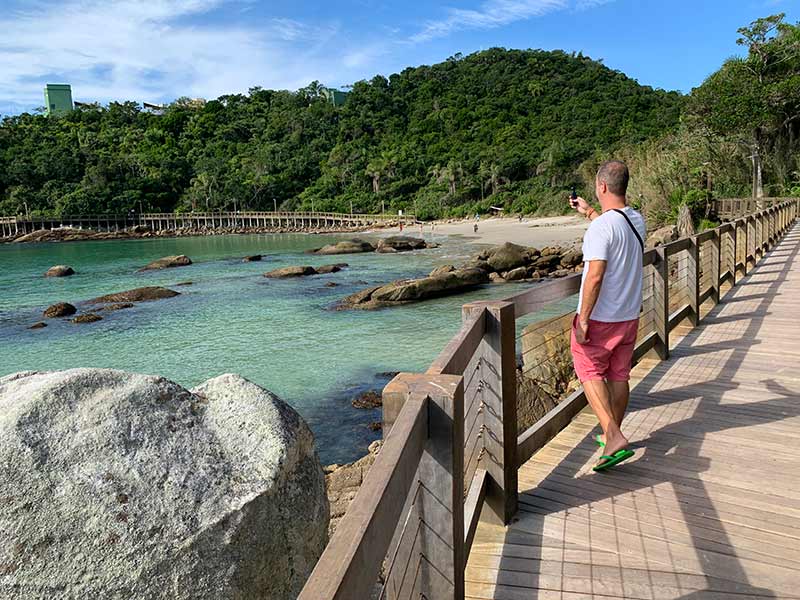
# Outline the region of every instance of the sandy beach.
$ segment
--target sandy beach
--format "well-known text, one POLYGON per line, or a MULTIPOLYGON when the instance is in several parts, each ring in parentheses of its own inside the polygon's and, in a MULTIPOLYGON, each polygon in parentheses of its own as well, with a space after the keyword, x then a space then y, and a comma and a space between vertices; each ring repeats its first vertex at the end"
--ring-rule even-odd
MULTIPOLYGON (((526 218, 520 221, 516 218, 482 218, 478 223, 478 233, 473 232, 474 219, 452 222, 437 222, 433 230, 434 234, 458 235, 471 242, 478 244, 497 245, 508 242, 526 246, 543 247, 551 245, 570 246, 580 242, 590 222, 580 216, 558 216, 560 217, 526 218)), ((418 235, 420 231, 419 226, 405 227, 403 233, 410 235, 418 235)), ((423 234, 427 236, 432 232, 431 225, 426 223, 423 227, 423 234)))

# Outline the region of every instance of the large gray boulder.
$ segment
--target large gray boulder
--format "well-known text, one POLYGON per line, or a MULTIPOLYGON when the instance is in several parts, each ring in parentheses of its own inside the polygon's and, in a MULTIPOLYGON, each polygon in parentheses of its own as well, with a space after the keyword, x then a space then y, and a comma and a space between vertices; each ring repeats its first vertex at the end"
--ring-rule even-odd
POLYGON ((237 375, 221 375, 189 391, 163 378, 102 369, 77 369, 60 372, 24 372, 0 378, 0 562, 0 598, 57 599, 295 599, 326 544, 329 513, 323 475, 310 430, 298 414, 274 395, 237 375))

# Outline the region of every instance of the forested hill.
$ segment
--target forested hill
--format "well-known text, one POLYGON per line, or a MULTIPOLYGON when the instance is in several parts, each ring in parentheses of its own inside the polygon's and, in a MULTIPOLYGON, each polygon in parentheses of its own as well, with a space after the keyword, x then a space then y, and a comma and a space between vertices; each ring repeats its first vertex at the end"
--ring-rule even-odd
POLYGON ((5 118, 0 125, 0 213, 40 212, 61 214, 156 211, 246 208, 272 210, 274 197, 282 208, 349 211, 409 210, 425 217, 447 214, 467 214, 494 204, 525 213, 545 209, 577 180, 577 168, 585 159, 610 153, 621 144, 631 144, 662 135, 676 127, 684 103, 681 94, 648 88, 586 56, 554 52, 492 49, 430 66, 409 68, 398 74, 355 83, 345 105, 337 108, 327 102, 318 83, 293 93, 253 88, 248 95, 227 95, 203 104, 179 99, 159 115, 143 111, 133 102, 79 109, 60 118, 26 114, 5 118))

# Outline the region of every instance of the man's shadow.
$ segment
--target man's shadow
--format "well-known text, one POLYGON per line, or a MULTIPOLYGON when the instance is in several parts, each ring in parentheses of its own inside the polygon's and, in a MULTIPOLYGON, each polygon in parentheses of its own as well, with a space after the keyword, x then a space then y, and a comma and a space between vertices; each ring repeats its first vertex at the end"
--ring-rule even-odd
MULTIPOLYGON (((603 593, 604 585, 589 566, 589 581, 568 577, 573 565, 561 559, 561 577, 553 576, 552 547, 560 545, 563 557, 586 546, 552 533, 553 516, 561 513, 564 530, 581 526, 589 530, 589 553, 605 553, 617 566, 617 586, 636 588, 640 594, 659 586, 662 598, 674 587, 674 597, 682 599, 705 597, 708 593, 743 594, 742 598, 775 598, 773 590, 751 585, 743 563, 770 562, 776 577, 770 576, 781 596, 795 592, 788 579, 800 565, 800 553, 781 561, 788 538, 772 532, 759 531, 754 538, 739 536, 736 543, 747 547, 735 548, 725 528, 745 526, 750 513, 782 527, 780 515, 769 510, 771 504, 792 502, 786 498, 760 490, 727 486, 714 475, 703 477, 713 462, 730 463, 735 470, 737 455, 786 443, 779 430, 770 432, 770 439, 715 439, 710 451, 702 452, 707 435, 800 417, 800 391, 789 390, 772 378, 759 381, 775 397, 748 403, 722 403, 726 394, 742 387, 735 377, 751 349, 760 344, 757 337, 782 284, 786 281, 800 249, 800 225, 795 225, 766 259, 705 316, 702 326, 692 330, 671 350, 671 359, 657 364, 634 388, 625 428, 639 457, 601 475, 588 470, 596 451, 593 440, 597 427, 574 445, 553 440, 545 448, 567 453, 556 459, 551 451, 538 453, 530 461, 543 465, 535 482, 520 481, 520 511, 517 521, 505 531, 497 585, 523 582, 525 587, 555 590, 555 581, 566 591, 603 593), (654 487, 670 483, 675 497, 666 513, 662 506, 664 499, 651 493, 654 487), (751 311, 721 315, 727 305, 745 301, 758 303, 751 311), (669 384, 684 376, 686 384, 662 390, 659 384, 669 376, 669 384), (673 555, 676 545, 689 546, 691 551, 673 555), (714 501, 724 506, 725 518, 721 518, 714 501), (707 354, 702 364, 690 359, 707 354), (728 340, 706 342, 710 336, 728 340)), ((743 461, 742 471, 753 462, 743 461)))

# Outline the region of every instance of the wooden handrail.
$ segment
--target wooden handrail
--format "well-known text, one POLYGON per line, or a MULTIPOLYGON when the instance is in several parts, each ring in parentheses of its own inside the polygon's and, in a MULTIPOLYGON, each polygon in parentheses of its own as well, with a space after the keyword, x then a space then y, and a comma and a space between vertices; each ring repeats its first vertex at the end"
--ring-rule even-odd
MULTIPOLYGON (((517 469, 567 425, 587 403, 583 389, 576 390, 526 430, 517 435, 515 319, 576 294, 580 286, 580 274, 549 281, 502 301, 470 303, 464 306, 462 327, 423 375, 401 373, 383 390, 385 444, 299 598, 303 600, 320 600, 368 597, 388 552, 385 598, 415 597, 464 599, 464 568, 480 518, 506 523, 517 507, 517 469), (481 434, 469 443, 480 442, 483 459, 469 476, 469 486, 464 489, 465 402, 471 402, 471 416, 476 402, 480 402, 481 434), (476 398, 463 398, 468 368, 471 381, 479 377, 478 385, 471 385, 476 398), (427 411, 427 431, 421 440, 419 431, 422 407, 427 411), (409 580, 407 564, 424 574, 409 580)), ((688 317, 692 326, 700 323, 700 305, 705 301, 719 302, 721 286, 728 281, 734 285, 798 218, 798 201, 792 200, 771 206, 699 234, 646 251, 642 263, 654 273, 652 303, 656 314, 654 331, 645 334, 634 349, 634 363, 654 349, 663 360, 669 358, 670 332, 688 317), (671 269, 685 274, 688 301, 671 307, 671 269), (701 290, 701 271, 710 268, 710 283, 701 290)))
POLYGON ((328 545, 324 556, 330 564, 320 560, 298 600, 369 598, 380 571, 381 562, 373 560, 376 556, 385 557, 392 537, 386 531, 394 531, 409 492, 414 484, 417 468, 423 453, 428 431, 427 397, 415 397, 406 402, 394 426, 370 471, 374 476, 366 478, 351 506, 338 525, 337 532, 328 545), (316 572, 325 570, 324 576, 315 576, 316 572))

